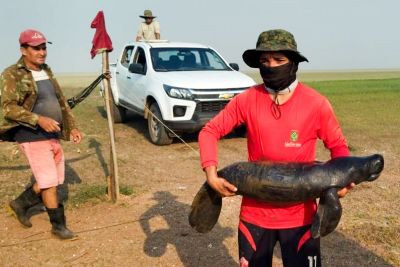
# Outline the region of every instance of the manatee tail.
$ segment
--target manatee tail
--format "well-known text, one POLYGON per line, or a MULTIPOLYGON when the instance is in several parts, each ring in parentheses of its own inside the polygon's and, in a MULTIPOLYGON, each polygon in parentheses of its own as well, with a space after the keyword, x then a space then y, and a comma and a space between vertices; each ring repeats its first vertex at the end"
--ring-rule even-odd
POLYGON ((332 232, 337 226, 340 220, 342 213, 342 209, 337 193, 337 189, 333 188, 326 191, 321 197, 318 205, 318 209, 316 215, 314 216, 311 228, 311 233, 313 238, 316 238, 325 236, 332 232))
POLYGON ((192 203, 191 210, 189 217, 189 222, 192 227, 197 231, 201 233, 206 233, 210 231, 214 226, 217 222, 221 211, 222 205, 222 197, 206 183, 204 183, 196 195, 192 203))

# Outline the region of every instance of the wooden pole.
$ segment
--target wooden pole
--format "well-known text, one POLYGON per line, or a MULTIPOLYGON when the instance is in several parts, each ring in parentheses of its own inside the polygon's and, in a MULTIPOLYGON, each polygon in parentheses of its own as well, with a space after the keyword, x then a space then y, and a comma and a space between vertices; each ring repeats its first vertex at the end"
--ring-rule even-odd
MULTIPOLYGON (((114 123, 113 112, 111 112, 112 105, 111 100, 112 102, 111 93, 111 85, 109 79, 103 79, 103 86, 105 93, 105 102, 109 132, 110 140, 110 173, 108 178, 107 176, 108 184, 108 194, 110 198, 113 202, 117 201, 119 197, 119 188, 118 173, 117 158, 115 142, 115 137, 113 125, 114 123)), ((109 66, 108 51, 102 51, 102 67, 103 73, 109 72, 109 66)))

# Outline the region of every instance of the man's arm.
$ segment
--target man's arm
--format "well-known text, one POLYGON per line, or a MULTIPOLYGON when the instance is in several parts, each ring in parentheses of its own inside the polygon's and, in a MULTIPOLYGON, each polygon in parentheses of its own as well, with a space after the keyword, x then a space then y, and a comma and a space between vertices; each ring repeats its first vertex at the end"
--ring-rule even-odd
POLYGON ((355 183, 352 183, 347 186, 338 191, 337 193, 339 197, 340 198, 341 198, 345 197, 348 192, 355 187, 355 183))
POLYGON ((143 34, 142 23, 140 24, 139 25, 136 37, 136 41, 141 41, 139 40, 143 39, 143 34))
POLYGON ((24 100, 21 100, 22 95, 19 91, 16 80, 15 81, 15 76, 8 72, 6 72, 1 75, 0 80, 0 87, 2 92, 1 103, 1 107, 3 111, 4 118, 15 122, 20 124, 31 128, 35 128, 38 123, 39 117, 38 115, 26 109, 22 106, 24 100))
POLYGON ((51 118, 42 116, 39 116, 38 123, 38 124, 41 128, 47 132, 60 132, 61 130, 61 129, 58 122, 51 118))
POLYGON ((71 139, 73 143, 78 144, 80 143, 83 137, 82 136, 81 132, 77 129, 73 129, 72 128, 71 133, 70 139, 71 139))
POLYGON ((244 113, 248 95, 246 90, 244 93, 238 95, 231 100, 225 107, 222 111, 221 111, 203 127, 199 134, 199 144, 200 150, 201 164, 202 168, 213 165, 216 166, 218 165, 217 158, 217 141, 221 138, 229 133, 236 127, 243 124, 245 119, 244 117, 244 113))
POLYGON ((235 195, 236 190, 238 189, 223 178, 217 176, 217 167, 215 166, 209 166, 205 168, 204 169, 204 170, 206 174, 207 183, 223 197, 227 197, 235 195))
MULTIPOLYGON (((201 164, 205 173, 208 184, 222 196, 233 196, 237 190, 236 187, 217 175, 217 141, 222 137, 230 132, 235 127, 243 123, 244 119, 243 115, 241 111, 239 97, 234 97, 228 104, 220 113, 206 124, 199 134, 199 143, 201 158, 201 164)), ((241 99, 244 96, 240 96, 241 99)))
MULTIPOLYGON (((344 156, 349 156, 350 154, 345 137, 344 136, 338 122, 331 105, 327 99, 320 109, 321 114, 320 121, 320 125, 318 133, 319 138, 322 140, 326 148, 330 149, 331 158, 343 157, 344 156)), ((352 183, 338 191, 338 197, 344 197, 356 184, 352 183)))
POLYGON ((158 21, 154 21, 153 24, 154 22, 154 26, 155 36, 158 41, 160 38, 160 25, 158 21))

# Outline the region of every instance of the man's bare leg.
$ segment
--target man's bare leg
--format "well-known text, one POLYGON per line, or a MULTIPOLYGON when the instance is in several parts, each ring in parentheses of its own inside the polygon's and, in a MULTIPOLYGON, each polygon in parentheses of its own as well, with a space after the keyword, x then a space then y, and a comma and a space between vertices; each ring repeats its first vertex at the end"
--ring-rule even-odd
MULTIPOLYGON (((46 208, 50 208, 54 209, 59 207, 58 199, 57 194, 57 188, 55 187, 49 187, 51 188, 41 189, 41 194, 43 202, 46 208)), ((34 189, 35 191, 35 188, 34 189)))
POLYGON ((41 190, 36 182, 32 185, 32 187, 35 193, 39 195, 41 192, 41 190))
MULTIPOLYGON (((75 234, 66 227, 66 219, 64 213, 64 209, 63 205, 58 203, 57 187, 51 187, 44 189, 39 189, 41 193, 42 199, 48 213, 50 221, 52 225, 52 233, 61 239, 70 239, 76 236, 75 234)), ((34 185, 34 188, 38 188, 37 185, 34 185)))

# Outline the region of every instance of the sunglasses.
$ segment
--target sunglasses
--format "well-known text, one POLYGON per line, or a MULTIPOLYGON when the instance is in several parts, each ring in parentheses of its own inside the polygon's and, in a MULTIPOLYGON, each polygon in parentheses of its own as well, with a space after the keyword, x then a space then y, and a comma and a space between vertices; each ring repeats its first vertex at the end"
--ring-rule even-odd
POLYGON ((46 51, 47 49, 47 47, 45 46, 28 46, 30 47, 34 50, 36 51, 40 51, 41 50, 46 51))

